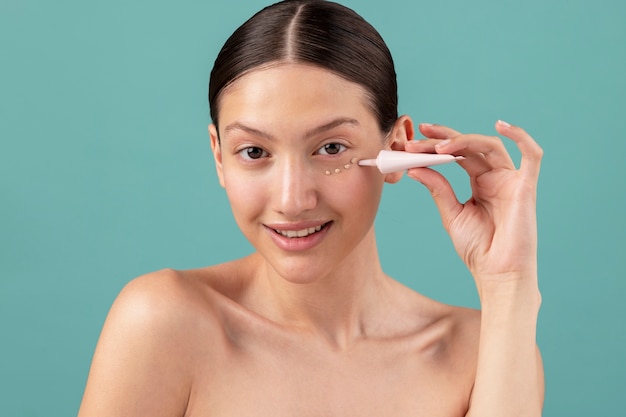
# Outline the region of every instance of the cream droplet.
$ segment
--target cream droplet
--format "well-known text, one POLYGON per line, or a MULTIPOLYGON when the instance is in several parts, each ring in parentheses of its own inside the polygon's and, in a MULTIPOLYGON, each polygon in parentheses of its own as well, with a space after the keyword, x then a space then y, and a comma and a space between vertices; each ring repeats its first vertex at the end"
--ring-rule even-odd
POLYGON ((341 171, 341 169, 339 168, 337 168, 333 171, 336 173, 340 173, 341 171))
POLYGON ((348 164, 344 165, 344 167, 345 169, 349 169, 351 166, 351 164, 348 164))
POLYGON ((353 157, 350 161, 351 164, 355 164, 357 162, 357 158, 355 157, 353 157))
POLYGON ((326 170, 325 173, 325 175, 331 175, 331 171, 330 170, 326 170))

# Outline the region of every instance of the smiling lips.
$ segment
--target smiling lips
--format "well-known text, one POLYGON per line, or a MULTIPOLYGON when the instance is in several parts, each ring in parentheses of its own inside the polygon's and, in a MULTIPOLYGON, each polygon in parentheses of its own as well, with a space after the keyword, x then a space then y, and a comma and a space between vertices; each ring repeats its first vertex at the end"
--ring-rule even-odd
POLYGON ((320 231, 324 225, 321 225, 313 227, 306 228, 299 230, 278 230, 274 229, 274 231, 283 236, 290 238, 301 237, 305 237, 320 231))
POLYGON ((324 239, 333 222, 331 221, 325 223, 315 222, 305 222, 289 224, 265 224, 266 230, 271 231, 270 236, 275 245, 282 250, 289 252, 297 252, 309 250, 321 243, 324 239))
POLYGON ((328 223, 324 223, 317 226, 309 227, 304 228, 299 230, 284 230, 272 229, 277 233, 282 236, 290 238, 299 237, 306 237, 318 232, 324 228, 328 223))

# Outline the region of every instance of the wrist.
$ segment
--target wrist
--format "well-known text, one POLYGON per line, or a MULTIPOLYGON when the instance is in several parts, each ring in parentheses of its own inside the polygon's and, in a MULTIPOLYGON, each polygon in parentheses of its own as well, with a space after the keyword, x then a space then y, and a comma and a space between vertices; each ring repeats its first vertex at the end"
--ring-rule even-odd
POLYGON ((478 293, 482 309, 498 309, 517 310, 519 306, 525 311, 538 311, 541 304, 541 295, 536 274, 525 274, 511 273, 509 274, 502 274, 497 277, 492 276, 487 279, 477 279, 478 293))

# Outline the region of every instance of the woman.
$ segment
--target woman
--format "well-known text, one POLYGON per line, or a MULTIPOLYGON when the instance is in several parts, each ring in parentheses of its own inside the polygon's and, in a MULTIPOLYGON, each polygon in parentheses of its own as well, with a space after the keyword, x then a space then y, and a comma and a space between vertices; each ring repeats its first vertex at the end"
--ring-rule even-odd
POLYGON ((523 159, 517 171, 498 137, 462 134, 443 126, 419 124, 420 140, 415 140, 414 122, 407 116, 398 117, 395 71, 389 51, 376 31, 353 11, 331 2, 300 0, 279 3, 260 11, 233 34, 217 57, 211 76, 209 96, 212 120, 209 132, 220 183, 226 190, 236 221, 256 252, 242 259, 198 270, 155 272, 130 282, 114 303, 98 343, 79 416, 91 416, 449 416, 540 416, 543 399, 543 371, 534 336, 540 300, 537 282, 535 194, 542 150, 523 129, 498 121, 496 131, 517 143, 523 159), (442 305, 411 290, 384 274, 379 262, 373 225, 384 182, 397 182, 403 173, 382 175, 375 168, 359 167, 357 160, 375 157, 382 148, 464 156, 459 163, 471 178, 472 196, 465 204, 459 203, 446 179, 431 168, 410 169, 407 174, 430 189, 453 244, 475 278, 482 311, 442 305))

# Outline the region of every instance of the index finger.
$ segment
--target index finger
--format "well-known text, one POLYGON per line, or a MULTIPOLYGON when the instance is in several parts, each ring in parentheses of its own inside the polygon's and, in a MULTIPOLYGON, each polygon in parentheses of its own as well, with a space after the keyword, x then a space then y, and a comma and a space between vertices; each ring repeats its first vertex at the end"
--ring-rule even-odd
POLYGON ((425 137, 435 139, 448 139, 460 135, 461 133, 453 129, 446 126, 436 124, 424 123, 419 123, 419 130, 425 137))
POLYGON ((514 126, 499 119, 495 126, 497 131, 515 142, 522 155, 520 166, 520 171, 526 175, 529 175, 536 178, 539 174, 541 161, 543 154, 543 150, 531 136, 523 129, 517 126, 514 126))

